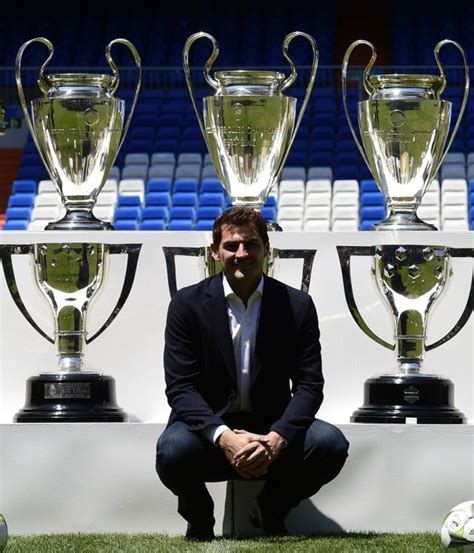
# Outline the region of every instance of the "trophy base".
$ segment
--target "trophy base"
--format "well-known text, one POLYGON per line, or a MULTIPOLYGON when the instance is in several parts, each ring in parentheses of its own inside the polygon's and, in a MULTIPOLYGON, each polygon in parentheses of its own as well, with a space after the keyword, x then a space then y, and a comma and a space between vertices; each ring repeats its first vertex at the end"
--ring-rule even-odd
POLYGON ((20 423, 43 422, 126 422, 129 416, 116 404, 115 391, 115 382, 113 378, 95 373, 78 372, 76 373, 45 373, 31 377, 27 380, 26 405, 14 416, 14 421, 20 423))
POLYGON ((420 424, 461 424, 467 422, 464 414, 454 407, 454 384, 449 380, 436 375, 414 375, 396 374, 394 375, 383 375, 367 379, 364 385, 364 405, 352 414, 350 421, 360 423, 409 423, 414 422, 420 424))
POLYGON ((373 225, 370 229, 372 231, 397 231, 401 230, 406 231, 438 231, 437 227, 431 224, 425 222, 418 218, 415 212, 398 212, 394 213, 392 212, 386 219, 373 225))
POLYGON ((65 231, 76 230, 82 231, 93 230, 115 230, 111 223, 99 220, 93 215, 91 211, 81 210, 69 210, 66 214, 64 218, 54 222, 49 223, 45 228, 45 230, 61 230, 65 231))

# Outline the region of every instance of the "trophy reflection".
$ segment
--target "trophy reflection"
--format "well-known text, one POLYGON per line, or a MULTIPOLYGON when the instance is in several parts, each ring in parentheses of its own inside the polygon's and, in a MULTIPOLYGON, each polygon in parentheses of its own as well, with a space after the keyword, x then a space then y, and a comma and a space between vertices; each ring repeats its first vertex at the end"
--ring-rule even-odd
POLYGON ((38 37, 24 43, 19 50, 16 59, 16 79, 19 96, 26 122, 43 161, 60 196, 66 211, 65 218, 47 225, 46 230, 106 230, 114 228, 111 224, 97 219, 91 211, 106 180, 127 132, 136 103, 141 83, 141 62, 137 49, 126 39, 115 39, 106 46, 106 58, 112 70, 112 75, 100 74, 44 74, 45 69, 54 54, 53 44, 46 38, 38 37), (115 44, 123 44, 131 51, 138 70, 138 76, 134 99, 125 126, 124 119, 125 101, 114 97, 120 82, 118 68, 112 57, 111 50, 115 44), (49 49, 49 56, 40 69, 38 83, 43 96, 32 101, 30 118, 21 78, 21 63, 24 52, 32 43, 41 43, 49 49))
POLYGON ((351 422, 396 423, 405 423, 408 418, 420 423, 465 423, 465 417, 454 405, 454 385, 448 378, 423 372, 425 351, 433 349, 445 343, 461 330, 468 320, 472 309, 472 290, 463 313, 454 328, 434 344, 426 345, 427 328, 430 314, 438 299, 446 289, 452 276, 451 257, 472 257, 473 253, 471 249, 455 249, 437 245, 384 245, 373 247, 352 247, 338 246, 338 252, 342 271, 346 299, 352 315, 359 327, 378 344, 395 351, 397 359, 397 372, 375 376, 366 380, 364 388, 364 405, 352 415, 351 422), (351 256, 372 256, 373 260, 372 273, 379 291, 390 310, 393 322, 395 344, 387 343, 368 327, 355 302, 351 281, 350 266, 351 256))
POLYGON ((343 101, 347 119, 356 144, 384 197, 388 210, 388 217, 383 221, 374 225, 371 230, 438 230, 434 226, 419 219, 416 213, 424 194, 438 171, 444 157, 455 137, 466 105, 469 89, 468 65, 464 51, 459 44, 451 40, 443 40, 436 45, 434 52, 440 75, 394 74, 369 75, 376 59, 376 50, 369 41, 357 40, 349 46, 344 57, 342 69, 342 81, 343 101), (464 95, 458 117, 449 140, 448 135, 451 119, 452 103, 440 97, 447 83, 444 71, 439 58, 440 48, 451 43, 461 52, 465 69, 464 95), (349 59, 353 50, 360 45, 368 45, 373 54, 363 74, 363 86, 369 98, 358 102, 358 118, 362 145, 352 123, 347 102, 347 76, 349 59))

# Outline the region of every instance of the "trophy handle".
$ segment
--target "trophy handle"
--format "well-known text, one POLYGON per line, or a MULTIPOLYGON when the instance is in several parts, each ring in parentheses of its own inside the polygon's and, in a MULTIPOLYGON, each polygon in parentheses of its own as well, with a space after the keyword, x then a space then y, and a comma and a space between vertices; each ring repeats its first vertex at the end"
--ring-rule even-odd
MULTIPOLYGON (((287 35, 283 42, 282 50, 284 56, 290 65, 291 71, 290 75, 284 80, 281 86, 282 91, 289 87, 296 80, 297 76, 296 67, 289 55, 289 45, 293 39, 300 36, 305 38, 310 43, 313 55, 310 77, 303 102, 301 106, 293 132, 291 138, 289 147, 287 149, 287 155, 290 149, 300 125, 303 116, 306 110, 308 102, 314 86, 318 67, 319 55, 319 50, 315 39, 307 33, 296 31, 287 35)), ((285 161, 286 155, 282 162, 282 167, 285 161)))
POLYGON ((345 298, 351 314, 354 320, 364 333, 377 343, 390 350, 395 350, 395 344, 391 344, 382 339, 374 332, 368 326, 362 316, 356 304, 353 291, 350 272, 351 255, 366 256, 373 256, 375 252, 375 247, 357 247, 337 246, 337 250, 339 258, 342 273, 345 298))
POLYGON ((109 244, 109 254, 121 254, 125 253, 128 255, 127 264, 122 290, 118 300, 112 312, 106 321, 98 331, 90 338, 86 338, 86 344, 90 343, 94 340, 107 329, 119 313, 127 300, 132 288, 136 272, 140 252, 142 245, 140 244, 109 244))
POLYGON ((211 41, 213 48, 211 55, 205 63, 203 71, 204 78, 210 86, 216 90, 219 90, 219 84, 210 74, 211 67, 219 55, 219 45, 216 39, 211 35, 205 32, 199 32, 192 35, 187 39, 183 48, 183 65, 186 81, 192 104, 196 114, 198 121, 205 143, 208 146, 204 124, 202 117, 196 103, 189 62, 189 52, 194 42, 202 38, 206 38, 211 41))
MULTIPOLYGON (((474 308, 474 271, 472 272, 471 285, 469 296, 465 307, 458 321, 447 334, 436 342, 425 346, 425 350, 428 351, 436 348, 445 343, 455 336, 465 325, 468 321, 474 308)), ((470 248, 448 248, 449 255, 452 257, 462 258, 463 257, 474 257, 474 249, 470 248)))
POLYGON ((439 57, 441 48, 447 44, 452 44, 460 51, 464 64, 465 74, 464 95, 462 100, 459 114, 447 145, 443 154, 441 157, 438 165, 433 173, 435 176, 446 154, 449 150, 453 142, 459 128, 460 124, 467 102, 469 91, 470 82, 469 75, 469 69, 465 52, 463 48, 455 41, 448 39, 446 39, 441 41, 435 46, 434 53, 437 65, 440 71, 440 76, 444 83, 440 93, 443 91, 446 85, 446 80, 444 70, 439 57))
POLYGON ((117 151, 118 152, 122 146, 130 125, 132 116, 134 112, 142 82, 142 69, 140 56, 134 45, 126 39, 122 38, 118 38, 111 41, 106 47, 105 56, 112 70, 113 75, 111 87, 112 94, 115 94, 119 86, 120 81, 119 74, 119 69, 112 56, 111 50, 114 44, 122 44, 128 48, 132 54, 137 68, 137 80, 135 92, 132 104, 125 124, 123 130, 121 139, 117 151))
POLYGON ((341 78, 343 101, 344 110, 352 134, 358 148, 366 164, 370 171, 370 165, 364 149, 352 123, 347 103, 347 73, 350 55, 355 48, 360 45, 366 45, 371 49, 372 53, 371 57, 363 73, 363 80, 364 88, 368 95, 370 96, 374 90, 369 80, 369 73, 375 63, 377 56, 376 50, 373 44, 365 40, 356 40, 347 49, 343 59, 341 78))
POLYGON ((37 37, 24 43, 18 51, 16 58, 16 66, 15 70, 16 82, 21 106, 29 130, 42 160, 46 167, 48 166, 41 149, 36 138, 33 125, 26 100, 21 77, 21 64, 23 55, 26 49, 32 44, 36 42, 44 45, 49 49, 49 54, 45 61, 40 68, 39 72, 38 85, 42 93, 45 94, 49 91, 44 73, 46 67, 52 58, 54 53, 54 48, 52 42, 43 37, 37 37))
POLYGON ((0 248, 0 256, 2 260, 2 265, 6 283, 11 296, 18 309, 33 328, 50 343, 54 344, 54 339, 49 336, 38 326, 26 308, 19 292, 14 273, 12 262, 12 254, 30 254, 32 250, 31 245, 23 245, 7 246, 5 245, 0 248))

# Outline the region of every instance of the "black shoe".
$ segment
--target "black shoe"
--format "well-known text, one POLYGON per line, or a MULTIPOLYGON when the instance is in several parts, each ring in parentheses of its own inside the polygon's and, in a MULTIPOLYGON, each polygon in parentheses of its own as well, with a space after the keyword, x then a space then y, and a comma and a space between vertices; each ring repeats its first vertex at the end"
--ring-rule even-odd
POLYGON ((284 523, 284 517, 281 518, 266 512, 262 510, 257 500, 254 500, 250 506, 249 511, 249 520, 254 527, 262 529, 264 534, 268 536, 281 536, 290 535, 284 523))
POLYGON ((196 524, 188 523, 187 530, 185 536, 186 539, 192 541, 210 541, 215 539, 214 531, 212 526, 205 525, 200 525, 196 524))

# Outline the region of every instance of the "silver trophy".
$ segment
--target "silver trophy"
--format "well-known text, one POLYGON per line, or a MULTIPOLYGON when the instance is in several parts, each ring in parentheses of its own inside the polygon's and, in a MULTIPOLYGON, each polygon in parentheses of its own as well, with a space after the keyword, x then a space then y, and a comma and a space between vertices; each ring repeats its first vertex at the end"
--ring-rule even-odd
POLYGON ((55 345, 57 354, 57 367, 51 370, 29 378, 27 382, 26 403, 14 419, 18 422, 122 422, 128 417, 116 403, 114 378, 92 371, 82 371, 86 345, 99 336, 111 323, 118 314, 127 299, 132 287, 141 246, 136 244, 118 245, 99 243, 69 243, 43 243, 31 245, 1 246, 0 251, 5 277, 11 296, 26 319, 42 336, 55 345), (13 270, 12 255, 28 254, 34 266, 35 280, 51 307, 54 319, 54 337, 48 336, 37 324, 31 316, 20 295, 13 270), (127 268, 121 293, 113 312, 99 330, 91 338, 86 331, 87 315, 91 302, 95 301, 105 280, 109 259, 112 254, 126 254, 128 258, 127 268))
POLYGON ((360 152, 385 198, 389 214, 385 220, 372 226, 372 230, 438 230, 434 226, 419 219, 416 213, 424 194, 438 170, 455 137, 466 105, 469 89, 468 65, 464 51, 459 44, 451 40, 444 40, 435 45, 434 54, 441 75, 392 74, 369 75, 377 57, 375 48, 369 41, 357 40, 350 45, 345 54, 342 67, 342 86, 344 107, 350 128, 360 152), (465 69, 464 95, 459 114, 449 140, 448 135, 450 125, 452 106, 450 102, 442 99, 441 95, 447 84, 443 68, 439 58, 440 49, 447 44, 452 44, 461 52, 465 69), (360 45, 366 45, 371 48, 372 56, 363 74, 363 85, 368 98, 358 103, 358 116, 362 145, 352 124, 347 103, 347 78, 349 59, 353 50, 360 45))
POLYGON ((92 213, 97 197, 105 182, 127 132, 136 103, 141 83, 141 66, 140 57, 135 47, 127 40, 121 38, 113 40, 107 45, 105 54, 113 75, 99 74, 44 74, 45 70, 54 53, 53 45, 47 38, 39 37, 25 42, 19 50, 16 59, 16 79, 20 101, 29 129, 44 163, 67 211, 64 218, 47 226, 47 230, 97 230, 113 228, 111 224, 97 219, 92 213), (134 99, 125 126, 124 121, 125 102, 114 96, 119 86, 119 70, 112 57, 111 49, 116 44, 123 44, 131 51, 138 70, 138 76, 134 99), (34 42, 43 44, 49 49, 49 56, 40 68, 38 84, 43 96, 31 101, 31 118, 29 113, 21 78, 21 63, 24 51, 34 42))
POLYGON ((200 31, 188 38, 183 49, 183 64, 187 85, 202 133, 219 178, 230 197, 233 206, 243 205, 261 210, 273 185, 277 182, 307 106, 315 82, 319 52, 314 38, 305 33, 295 32, 288 34, 283 41, 283 55, 290 64, 291 72, 287 78, 282 72, 245 70, 218 71, 211 77, 211 67, 218 57, 219 47, 215 37, 200 31), (284 96, 283 92, 294 83, 297 77, 296 67, 288 53, 290 42, 297 37, 303 37, 310 43, 313 55, 311 71, 306 93, 298 117, 296 113, 296 98, 284 96), (203 114, 196 104, 189 63, 189 51, 194 42, 204 37, 211 41, 214 50, 204 66, 204 79, 215 91, 215 95, 204 97, 203 114))
POLYGON ((426 344, 427 329, 430 313, 436 302, 447 286, 452 275, 451 257, 473 257, 473 250, 435 245, 382 245, 373 247, 354 247, 338 246, 338 251, 342 272, 346 300, 353 318, 361 329, 378 344, 395 351, 397 358, 397 370, 392 373, 379 375, 367 380, 364 389, 364 405, 353 414, 351 422, 396 423, 405 423, 408 418, 420 423, 465 423, 465 416, 454 407, 454 386, 450 379, 423 371, 424 353, 445 343, 458 333, 470 318, 474 296, 474 279, 466 306, 459 320, 451 331, 435 343, 426 344), (355 302, 351 281, 350 256, 371 256, 373 260, 372 274, 379 290, 391 312, 394 329, 394 344, 387 343, 368 327, 355 302))

